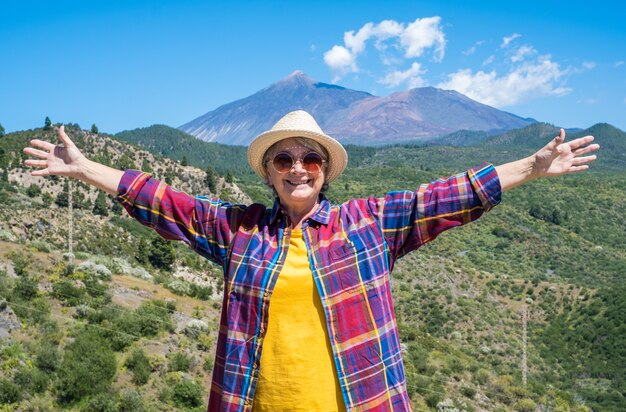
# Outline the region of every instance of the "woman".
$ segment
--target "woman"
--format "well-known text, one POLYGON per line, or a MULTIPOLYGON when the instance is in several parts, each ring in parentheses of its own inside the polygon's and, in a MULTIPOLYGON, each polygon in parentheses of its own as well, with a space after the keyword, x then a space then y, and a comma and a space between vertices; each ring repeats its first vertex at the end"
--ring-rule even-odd
POLYGON ((209 411, 337 411, 410 410, 399 341, 388 277, 397 258, 427 243, 444 230, 470 222, 499 203, 501 192, 533 179, 585 170, 596 156, 581 156, 599 148, 590 135, 565 143, 565 131, 532 156, 496 167, 486 164, 449 178, 421 186, 414 192, 391 192, 381 198, 354 199, 341 205, 330 205, 321 190, 343 172, 348 156, 339 142, 324 133, 308 113, 298 111, 287 114, 269 131, 258 136, 249 146, 248 159, 254 171, 272 187, 277 197, 272 209, 256 203, 249 206, 227 204, 215 199, 191 197, 136 171, 118 171, 86 159, 60 128, 59 133, 63 146, 34 139, 24 152, 41 160, 28 159, 24 164, 40 168, 30 173, 36 176, 59 175, 74 177, 116 196, 131 215, 169 239, 182 240, 200 254, 224 267, 225 278, 224 299, 209 404, 209 411))

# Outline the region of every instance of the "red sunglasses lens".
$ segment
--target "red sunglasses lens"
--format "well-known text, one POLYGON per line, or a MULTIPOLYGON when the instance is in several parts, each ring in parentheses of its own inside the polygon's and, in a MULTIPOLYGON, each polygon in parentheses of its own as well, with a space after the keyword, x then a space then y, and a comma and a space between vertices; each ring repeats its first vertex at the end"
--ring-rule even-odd
POLYGON ((289 154, 285 153, 279 153, 274 157, 273 162, 274 167, 278 172, 283 173, 289 171, 292 167, 294 162, 292 158, 289 154))
POLYGON ((304 156, 302 160, 302 164, 304 169, 310 172, 318 172, 321 168, 323 163, 323 159, 319 154, 314 152, 310 152, 304 156))

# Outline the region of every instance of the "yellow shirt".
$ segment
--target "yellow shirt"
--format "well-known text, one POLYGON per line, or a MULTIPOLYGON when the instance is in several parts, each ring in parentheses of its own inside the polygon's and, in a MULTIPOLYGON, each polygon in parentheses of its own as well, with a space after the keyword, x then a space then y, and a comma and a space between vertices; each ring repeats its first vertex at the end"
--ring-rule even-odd
POLYGON ((301 229, 293 229, 286 260, 279 275, 270 301, 268 326, 261 355, 259 377, 252 412, 304 411, 345 411, 326 326, 324 313, 309 264, 306 247, 301 229))

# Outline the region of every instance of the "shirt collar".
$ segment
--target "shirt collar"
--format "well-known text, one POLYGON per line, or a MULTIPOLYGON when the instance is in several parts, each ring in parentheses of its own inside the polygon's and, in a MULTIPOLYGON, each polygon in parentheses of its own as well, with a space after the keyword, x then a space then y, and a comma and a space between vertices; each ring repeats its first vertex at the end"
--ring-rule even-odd
MULTIPOLYGON (((320 193, 319 198, 319 205, 316 211, 308 218, 321 224, 325 225, 329 223, 331 207, 330 203, 324 194, 320 193)), ((280 213, 282 215, 287 215, 283 210, 278 197, 276 197, 274 203, 271 213, 270 218, 270 224, 274 224, 274 223, 280 213)))

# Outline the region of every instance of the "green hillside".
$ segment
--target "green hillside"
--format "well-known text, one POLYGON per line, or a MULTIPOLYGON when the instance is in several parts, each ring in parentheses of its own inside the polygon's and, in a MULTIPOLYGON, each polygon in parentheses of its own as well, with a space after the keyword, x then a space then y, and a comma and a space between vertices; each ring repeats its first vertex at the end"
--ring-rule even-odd
MULTIPOLYGON (((533 182, 503 195, 503 204, 474 224, 445 233, 434 242, 400 260, 393 273, 393 294, 403 347, 410 396, 416 411, 536 411, 618 411, 626 409, 626 364, 624 315, 626 260, 626 167, 618 162, 624 155, 624 133, 608 125, 596 125, 591 129, 603 147, 600 160, 589 173, 533 182), (528 310, 528 383, 523 386, 521 364, 523 345, 521 310, 528 310)), ((161 242, 150 230, 129 219, 108 200, 105 213, 95 213, 96 193, 81 185, 74 185, 74 264, 67 257, 68 214, 63 202, 64 178, 30 180, 21 165, 21 149, 30 138, 55 138, 52 132, 38 129, 5 135, 0 142, 0 411, 36 410, 115 411, 205 410, 221 302, 222 283, 219 268, 205 261, 179 243, 161 242)), ((538 130, 527 128, 473 147, 419 147, 407 145, 374 148, 349 146, 350 164, 344 175, 331 185, 328 196, 337 203, 356 196, 379 195, 391 189, 414 189, 418 184, 465 169, 486 160, 497 163, 528 154, 535 147, 524 138, 538 130)), ((204 143, 182 135, 179 145, 173 128, 157 126, 134 132, 133 147, 109 136, 96 136, 70 128, 71 135, 90 156, 117 166, 150 167, 158 178, 165 179, 191 193, 206 193, 206 159, 222 174, 231 171, 234 182, 256 201, 271 201, 268 191, 246 168, 244 148, 204 143), (198 169, 170 161, 165 155, 196 165, 198 169)), ((234 196, 237 188, 219 180, 220 195, 234 196)), ((549 140, 554 135, 548 126, 544 126, 549 140)))

